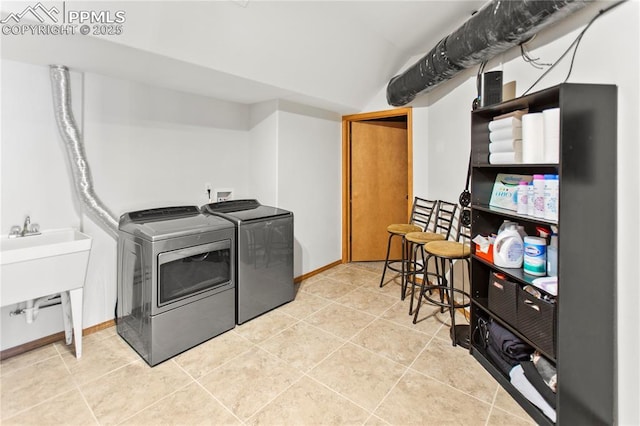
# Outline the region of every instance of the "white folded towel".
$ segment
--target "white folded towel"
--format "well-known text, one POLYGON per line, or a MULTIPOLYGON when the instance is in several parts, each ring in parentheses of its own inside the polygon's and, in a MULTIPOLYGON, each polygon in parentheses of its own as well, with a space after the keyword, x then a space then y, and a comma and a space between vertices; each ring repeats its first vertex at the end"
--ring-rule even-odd
POLYGON ((518 139, 516 140, 513 139, 509 140, 501 140, 489 143, 489 153, 510 152, 522 152, 522 140, 518 139))
POLYGON ((522 151, 518 152, 503 152, 493 153, 489 155, 489 164, 517 164, 522 163, 522 151))
POLYGON ((500 140, 511 139, 522 139, 522 127, 506 127, 508 128, 499 129, 495 131, 490 131, 489 136, 490 141, 492 142, 500 140))
POLYGON ((495 131, 501 129, 516 127, 521 127, 521 119, 516 117, 505 117, 505 118, 494 120, 489 123, 489 131, 495 131))

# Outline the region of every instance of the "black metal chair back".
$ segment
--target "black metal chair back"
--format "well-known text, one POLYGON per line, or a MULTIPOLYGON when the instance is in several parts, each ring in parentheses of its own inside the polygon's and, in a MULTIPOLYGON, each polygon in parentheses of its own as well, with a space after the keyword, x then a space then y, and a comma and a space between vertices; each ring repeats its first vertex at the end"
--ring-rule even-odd
POLYGON ((434 233, 440 233, 445 236, 445 240, 449 239, 454 222, 456 219, 456 212, 458 208, 458 204, 445 201, 439 201, 435 219, 434 224, 434 233))
POLYGON ((432 222, 432 218, 434 213, 437 209, 438 201, 436 201, 425 199, 419 197, 415 197, 414 200, 410 221, 411 224, 420 226, 424 231, 429 231, 429 228, 432 222))

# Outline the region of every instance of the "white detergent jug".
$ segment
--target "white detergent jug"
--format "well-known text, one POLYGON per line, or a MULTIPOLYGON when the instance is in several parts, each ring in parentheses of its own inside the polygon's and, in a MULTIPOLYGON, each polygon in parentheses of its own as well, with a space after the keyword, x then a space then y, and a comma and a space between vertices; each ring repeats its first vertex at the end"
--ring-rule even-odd
POLYGON ((493 246, 494 256, 494 264, 497 266, 507 268, 518 268, 522 267, 524 250, 524 246, 522 237, 518 231, 516 223, 509 223, 497 236, 493 246))

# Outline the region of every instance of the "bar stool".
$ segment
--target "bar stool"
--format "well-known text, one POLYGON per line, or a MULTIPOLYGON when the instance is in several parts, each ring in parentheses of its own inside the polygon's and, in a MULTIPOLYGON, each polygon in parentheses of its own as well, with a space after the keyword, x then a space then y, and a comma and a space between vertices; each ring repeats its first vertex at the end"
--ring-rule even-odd
POLYGON ((387 268, 400 274, 402 291, 401 300, 405 300, 406 280, 409 255, 405 237, 406 233, 424 231, 429 225, 434 211, 437 207, 437 201, 415 197, 409 222, 408 224, 392 224, 387 227, 387 231, 389 234, 385 263, 380 283, 380 287, 384 287, 384 280, 387 268), (401 260, 389 260, 392 241, 394 237, 400 237, 402 249, 401 260))
POLYGON ((435 219, 433 222, 433 229, 429 230, 428 228, 423 232, 411 232, 405 235, 405 239, 411 255, 409 264, 410 266, 404 286, 403 293, 405 292, 409 282, 411 283, 411 296, 409 314, 413 314, 413 305, 417 276, 423 274, 423 281, 428 279, 429 275, 435 276, 436 274, 428 271, 428 263, 432 256, 425 256, 424 250, 424 246, 431 242, 444 240, 448 240, 455 217, 458 206, 457 204, 444 201, 438 201, 435 219), (422 263, 418 263, 418 251, 421 253, 422 263))
MULTIPOLYGON (((450 333, 453 346, 458 345, 469 348, 469 325, 455 325, 455 309, 470 307, 470 294, 464 291, 464 282, 462 289, 455 288, 453 262, 461 260, 467 263, 467 271, 470 275, 470 258, 471 254, 470 243, 470 228, 459 220, 456 241, 433 241, 424 245, 424 250, 428 257, 435 257, 437 285, 428 285, 426 278, 422 283, 417 306, 412 323, 416 324, 423 297, 430 302, 441 307, 441 312, 446 308, 450 309, 451 321, 450 333), (429 290, 438 290, 440 294, 440 301, 435 300, 426 294, 429 290), (455 293, 462 295, 462 301, 458 303, 455 299, 455 293), (443 301, 443 295, 446 291, 447 301, 443 301)), ((460 216, 462 218, 462 209, 460 216)))

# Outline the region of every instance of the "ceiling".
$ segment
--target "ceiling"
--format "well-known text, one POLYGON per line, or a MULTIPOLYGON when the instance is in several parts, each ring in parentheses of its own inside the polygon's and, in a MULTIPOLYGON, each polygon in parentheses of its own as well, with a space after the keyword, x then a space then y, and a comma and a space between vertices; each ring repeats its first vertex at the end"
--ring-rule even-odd
MULTIPOLYGON (((38 64, 63 64, 75 70, 96 73, 245 104, 251 104, 274 99, 285 99, 345 114, 361 111, 404 65, 429 51, 438 41, 466 21, 486 1, 398 1, 313 1, 222 0, 210 1, 41 1, 46 8, 57 7, 66 11, 92 11, 105 13, 113 18, 117 11, 123 11, 126 20, 121 24, 122 34, 101 36, 86 35, 2 35, 2 58, 38 64)), ((3 20, 11 13, 18 13, 37 2, 15 2, 3 1, 1 5, 3 20)), ((29 16, 25 15, 19 23, 26 23, 29 16)))

